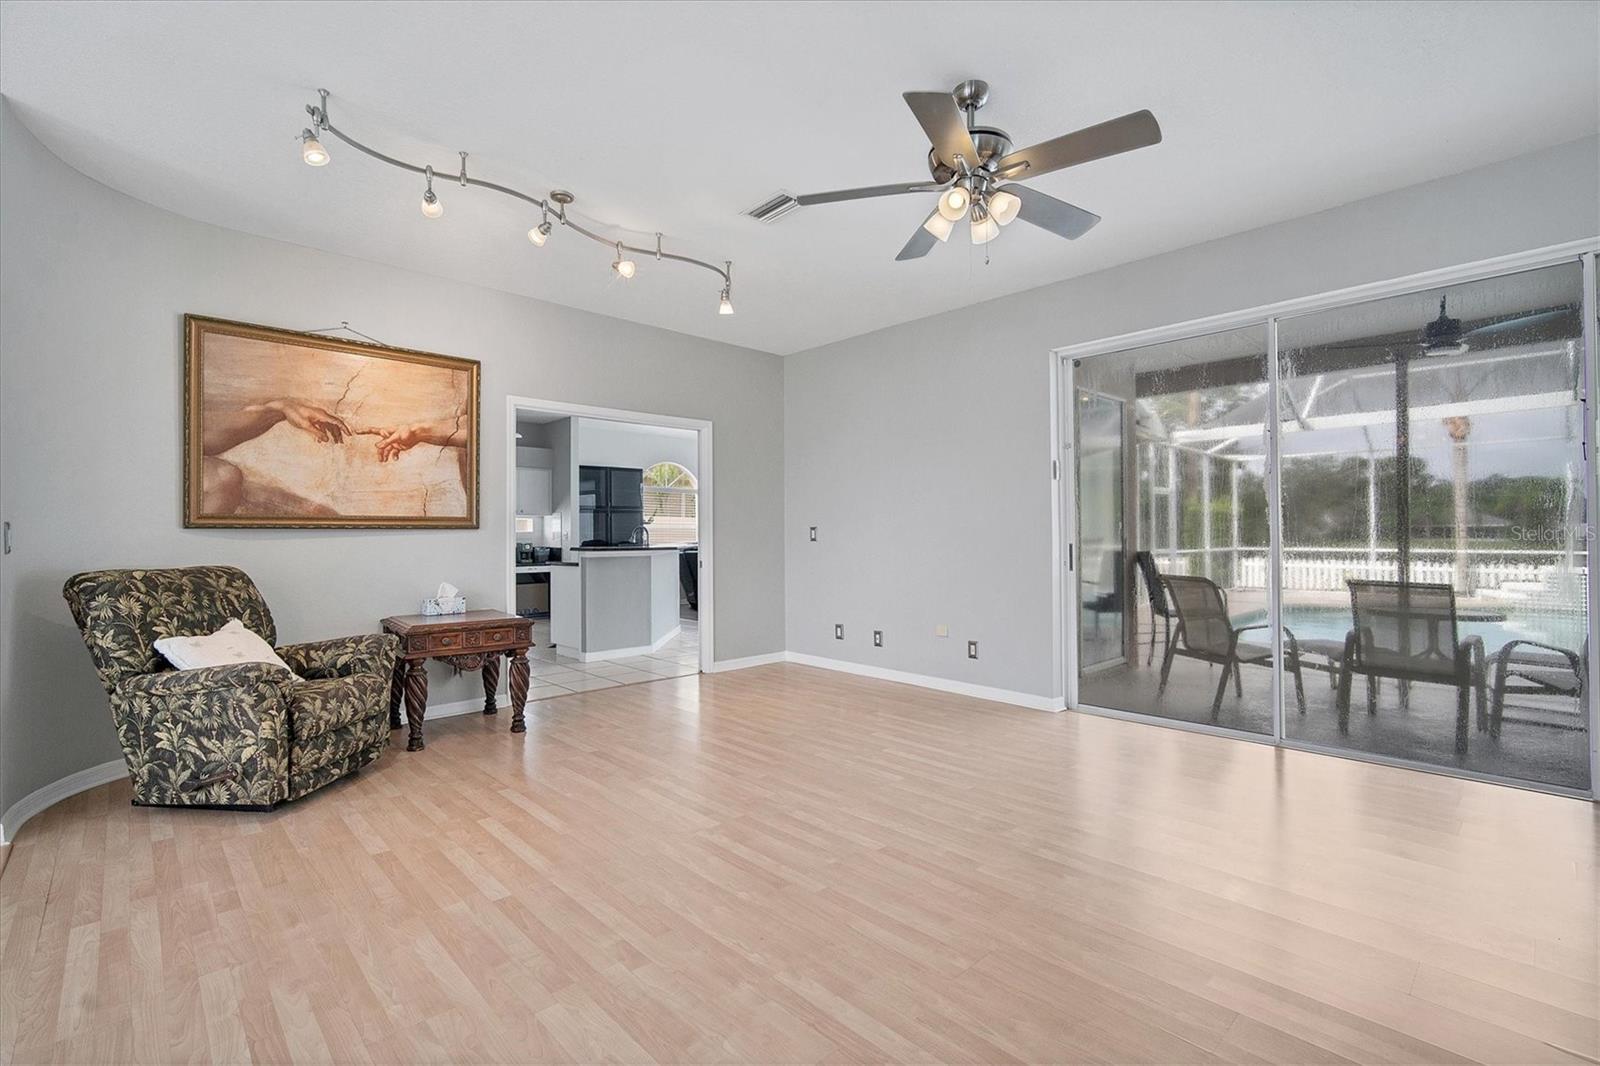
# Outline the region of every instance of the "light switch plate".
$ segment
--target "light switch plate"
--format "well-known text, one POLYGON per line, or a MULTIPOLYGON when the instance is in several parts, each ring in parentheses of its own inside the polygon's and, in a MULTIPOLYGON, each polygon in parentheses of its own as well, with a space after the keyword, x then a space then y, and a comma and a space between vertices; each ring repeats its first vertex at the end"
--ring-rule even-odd
POLYGON ((974 660, 978 659, 978 642, 974 640, 967 643, 967 650, 968 658, 974 660))
POLYGON ((844 628, 842 624, 836 624, 834 628, 834 634, 836 640, 844 640, 844 628))
POLYGON ((883 647, 883 631, 879 630, 873 630, 873 647, 883 647))
POLYGON ((818 527, 814 526, 809 526, 809 540, 815 543, 818 539, 818 527))
POLYGON ((935 628, 935 636, 941 638, 947 638, 949 635, 949 627, 945 624, 938 624, 935 628))

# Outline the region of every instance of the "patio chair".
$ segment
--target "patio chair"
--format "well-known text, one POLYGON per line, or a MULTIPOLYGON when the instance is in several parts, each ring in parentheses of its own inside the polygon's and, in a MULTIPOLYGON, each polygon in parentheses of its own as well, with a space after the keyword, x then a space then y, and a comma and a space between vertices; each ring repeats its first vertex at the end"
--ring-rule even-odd
POLYGON ((1164 622, 1163 648, 1170 644, 1172 639, 1174 613, 1168 601, 1159 570, 1150 551, 1135 551, 1135 562, 1146 589, 1152 617, 1149 652, 1147 656, 1147 665, 1152 662, 1156 644, 1155 619, 1160 617, 1164 622))
POLYGON ((1454 686, 1457 691, 1456 752, 1463 755, 1467 749, 1471 697, 1475 691, 1480 722, 1485 715, 1486 689, 1485 653, 1481 637, 1459 635, 1454 590, 1450 584, 1414 583, 1348 579, 1354 627, 1347 636, 1340 668, 1337 702, 1340 734, 1348 733, 1351 680, 1355 674, 1362 674, 1368 681, 1368 714, 1376 714, 1376 682, 1385 677, 1405 684, 1420 682, 1454 686))
MULTIPOLYGON (((1243 664, 1272 666, 1273 647, 1240 640, 1240 635, 1252 630, 1269 628, 1264 622, 1236 628, 1229 617, 1224 593, 1215 583, 1203 577, 1164 575, 1160 577, 1165 586, 1169 600, 1178 617, 1178 624, 1164 654, 1157 696, 1164 694, 1174 657, 1183 656, 1223 667, 1211 710, 1212 721, 1217 720, 1230 676, 1234 682, 1236 695, 1243 697, 1238 673, 1243 664)), ((1294 679, 1298 710, 1303 714, 1306 708, 1298 645, 1292 632, 1285 628, 1285 658, 1294 679)))
MULTIPOLYGON (((1588 661, 1588 639, 1584 640, 1581 653, 1529 640, 1513 640, 1500 649, 1495 658, 1495 675, 1487 727, 1492 737, 1500 737, 1506 694, 1517 694, 1575 698, 1577 714, 1572 725, 1545 723, 1557 728, 1583 729, 1588 661)), ((1485 728, 1480 714, 1479 729, 1485 728)))

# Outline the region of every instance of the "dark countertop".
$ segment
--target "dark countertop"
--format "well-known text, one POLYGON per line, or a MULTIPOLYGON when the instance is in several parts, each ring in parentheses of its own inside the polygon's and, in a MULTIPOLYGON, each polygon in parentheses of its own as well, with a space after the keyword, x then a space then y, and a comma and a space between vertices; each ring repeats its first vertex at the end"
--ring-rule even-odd
POLYGON ((676 552, 681 550, 679 546, 616 545, 610 546, 598 546, 584 547, 565 549, 569 552, 642 552, 646 551, 661 552, 676 552))

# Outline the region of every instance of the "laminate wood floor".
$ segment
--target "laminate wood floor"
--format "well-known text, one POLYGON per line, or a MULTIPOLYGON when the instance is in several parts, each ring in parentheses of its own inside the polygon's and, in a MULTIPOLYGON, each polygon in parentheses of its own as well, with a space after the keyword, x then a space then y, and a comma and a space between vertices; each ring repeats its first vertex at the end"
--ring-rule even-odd
POLYGON ((1015 1061, 1597 1061, 1597 808, 1579 801, 1074 714, 1051 715, 787 664, 575 694, 536 705, 525 737, 507 734, 507 715, 440 720, 424 753, 389 752, 369 771, 270 815, 134 809, 121 782, 73 797, 25 825, 0 883, 0 1057, 9 1062, 1015 1061))

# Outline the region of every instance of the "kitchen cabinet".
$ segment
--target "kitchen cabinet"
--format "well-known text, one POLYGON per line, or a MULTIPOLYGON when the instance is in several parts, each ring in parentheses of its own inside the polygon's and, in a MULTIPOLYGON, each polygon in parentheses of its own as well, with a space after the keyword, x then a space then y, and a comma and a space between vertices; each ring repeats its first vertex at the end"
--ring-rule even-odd
POLYGON ((545 515, 553 512, 553 475, 551 470, 531 467, 518 467, 516 471, 516 513, 520 515, 545 515))

